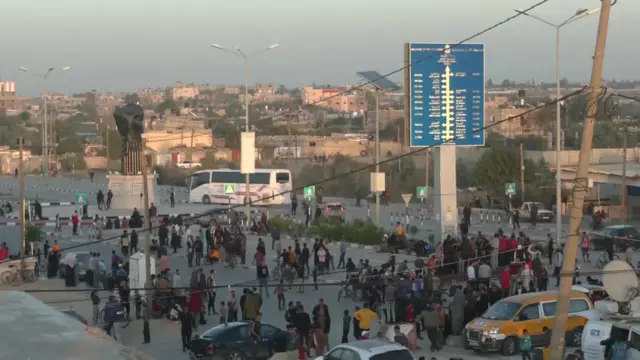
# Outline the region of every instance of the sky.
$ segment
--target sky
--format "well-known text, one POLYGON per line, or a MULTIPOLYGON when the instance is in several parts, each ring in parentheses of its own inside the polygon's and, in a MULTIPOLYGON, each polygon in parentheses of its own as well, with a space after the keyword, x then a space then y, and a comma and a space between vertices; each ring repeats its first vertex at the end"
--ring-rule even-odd
MULTIPOLYGON (((14 80, 19 94, 34 96, 46 90, 69 93, 97 90, 134 92, 141 88, 171 86, 177 81, 220 84, 238 84, 244 82, 242 59, 209 46, 215 43, 231 48, 237 46, 249 53, 276 43, 281 47, 256 56, 250 63, 250 82, 272 82, 290 87, 309 85, 313 83, 338 85, 358 82, 356 71, 373 70, 386 74, 403 66, 403 42, 456 43, 514 14, 514 9, 525 9, 541 0, 326 0, 322 1, 300 0, 121 0, 99 1, 73 0, 0 0, 0 80, 14 80), (20 65, 38 73, 50 68, 72 67, 68 72, 53 74, 45 81, 34 75, 18 71, 20 65)), ((529 17, 521 16, 472 40, 486 45, 486 77, 498 82, 503 79, 549 81, 555 80, 555 29, 529 17)), ((640 1, 622 0, 612 8, 603 77, 607 79, 640 79, 640 67, 636 66, 640 51, 632 34, 638 32, 637 19, 640 14, 640 1)), ((599 15, 595 14, 566 26, 561 31, 561 77, 584 82, 589 80, 599 15)), ((553 23, 562 22, 580 8, 600 7, 600 0, 551 0, 531 12, 553 23)), ((400 83, 401 73, 390 78, 400 83)))

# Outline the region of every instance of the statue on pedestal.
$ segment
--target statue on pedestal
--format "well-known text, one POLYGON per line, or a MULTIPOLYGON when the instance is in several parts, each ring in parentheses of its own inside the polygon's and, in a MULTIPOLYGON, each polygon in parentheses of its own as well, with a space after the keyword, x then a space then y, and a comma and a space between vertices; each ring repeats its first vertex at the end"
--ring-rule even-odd
POLYGON ((143 152, 142 145, 142 135, 144 132, 144 110, 140 105, 134 104, 129 104, 122 107, 117 107, 113 114, 119 134, 121 138, 122 151, 121 162, 121 175, 137 175, 142 171, 141 164, 141 152, 143 152))

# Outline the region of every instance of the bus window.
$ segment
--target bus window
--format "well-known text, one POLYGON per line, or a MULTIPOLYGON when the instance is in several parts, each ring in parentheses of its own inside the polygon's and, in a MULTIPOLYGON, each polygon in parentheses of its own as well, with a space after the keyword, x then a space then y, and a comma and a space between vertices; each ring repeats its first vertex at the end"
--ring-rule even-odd
POLYGON ((204 184, 206 184, 210 183, 210 173, 208 172, 203 172, 201 173, 196 173, 191 176, 190 181, 190 189, 194 189, 204 184))
MULTIPOLYGON (((212 174, 212 183, 235 184, 244 184, 246 181, 246 175, 242 174, 238 171, 226 171, 218 172, 214 171, 212 174)), ((254 173, 250 175, 250 180, 251 184, 263 184, 268 185, 270 182, 270 173, 254 173)))
POLYGON ((277 174, 276 172, 276 182, 281 184, 285 184, 289 183, 290 179, 289 173, 282 172, 278 172, 277 174))

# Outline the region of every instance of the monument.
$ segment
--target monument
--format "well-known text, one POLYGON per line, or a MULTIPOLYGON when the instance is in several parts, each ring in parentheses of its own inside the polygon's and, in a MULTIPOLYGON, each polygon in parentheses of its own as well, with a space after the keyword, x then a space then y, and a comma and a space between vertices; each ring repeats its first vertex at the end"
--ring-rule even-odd
MULTIPOLYGON (((121 166, 119 174, 112 174, 107 176, 109 189, 114 194, 111 203, 111 208, 116 209, 124 209, 133 210, 133 208, 137 208, 144 212, 142 161, 141 157, 145 150, 142 147, 142 135, 144 132, 144 111, 141 106, 134 104, 130 104, 116 108, 113 114, 120 137, 122 147, 121 166)), ((147 179, 149 203, 156 203, 156 182, 155 175, 150 174, 147 179)))

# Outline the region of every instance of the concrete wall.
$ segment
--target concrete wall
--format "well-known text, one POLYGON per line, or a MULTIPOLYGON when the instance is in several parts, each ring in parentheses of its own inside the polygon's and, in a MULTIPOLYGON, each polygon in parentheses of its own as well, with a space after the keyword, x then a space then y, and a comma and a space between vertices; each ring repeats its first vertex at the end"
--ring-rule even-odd
POLYGON ((108 161, 106 157, 102 156, 85 156, 85 162, 88 170, 89 169, 107 169, 108 163, 108 161))

